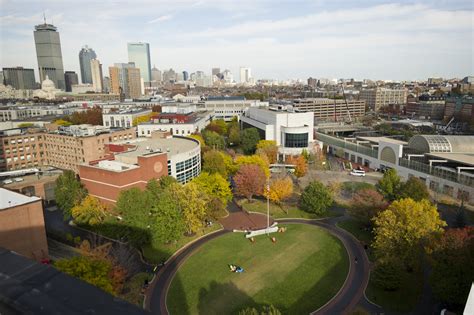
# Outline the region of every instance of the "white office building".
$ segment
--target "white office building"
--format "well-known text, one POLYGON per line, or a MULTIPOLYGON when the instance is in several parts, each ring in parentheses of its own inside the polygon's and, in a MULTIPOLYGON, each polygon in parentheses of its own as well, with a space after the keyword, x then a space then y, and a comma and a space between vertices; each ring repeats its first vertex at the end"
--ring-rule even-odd
POLYGON ((198 110, 203 111, 212 111, 214 115, 214 119, 222 119, 226 121, 231 121, 234 117, 238 117, 244 114, 244 112, 250 108, 255 107, 268 107, 269 103, 267 102, 262 102, 258 100, 246 100, 244 97, 235 96, 231 97, 209 97, 206 99, 204 99, 198 103, 198 110))
POLYGON ((294 155, 299 154, 305 149, 312 152, 314 148, 314 139, 313 135, 314 121, 314 112, 309 112, 299 113, 286 111, 285 109, 267 108, 258 108, 250 107, 241 118, 242 128, 256 128, 259 132, 261 139, 270 140, 275 140, 279 148, 279 153, 283 155, 294 155))
POLYGON ((240 67, 240 83, 244 84, 249 83, 251 83, 251 77, 252 79, 251 72, 251 68, 247 67, 240 67))
POLYGON ((103 124, 105 127, 116 128, 120 127, 123 128, 129 128, 134 126, 134 121, 140 117, 148 115, 152 113, 152 109, 137 109, 133 110, 122 110, 118 112, 110 112, 102 114, 103 120, 103 124))

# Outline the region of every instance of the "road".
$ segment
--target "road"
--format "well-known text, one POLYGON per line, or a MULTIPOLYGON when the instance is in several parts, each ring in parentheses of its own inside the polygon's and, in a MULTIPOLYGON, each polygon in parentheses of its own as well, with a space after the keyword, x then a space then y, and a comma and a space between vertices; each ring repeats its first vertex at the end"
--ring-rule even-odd
MULTIPOLYGON (((308 224, 317 226, 325 229, 330 233, 338 238, 344 245, 348 253, 350 263, 350 267, 347 279, 343 286, 336 296, 320 309, 316 310, 313 314, 343 314, 347 313, 356 307, 356 305, 362 305, 372 314, 376 314, 382 310, 366 301, 364 294, 369 278, 369 273, 370 265, 366 254, 360 242, 350 234, 344 230, 336 227, 336 223, 345 218, 339 217, 320 220, 288 219, 277 220, 278 222, 288 224, 308 224), (357 263, 354 261, 357 256, 357 263)), ((146 309, 151 311, 154 314, 168 314, 166 306, 166 296, 173 277, 183 262, 198 248, 205 243, 230 231, 222 230, 206 236, 198 240, 182 250, 168 261, 166 265, 162 268, 151 285, 147 294, 146 305, 146 309)))

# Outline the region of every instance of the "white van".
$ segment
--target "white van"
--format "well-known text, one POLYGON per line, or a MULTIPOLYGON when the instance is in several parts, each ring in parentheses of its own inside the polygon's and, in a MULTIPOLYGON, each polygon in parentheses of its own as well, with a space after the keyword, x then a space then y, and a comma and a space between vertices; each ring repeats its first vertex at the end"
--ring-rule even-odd
POLYGON ((353 169, 350 173, 350 175, 355 176, 360 176, 365 177, 366 173, 364 172, 366 171, 353 169))

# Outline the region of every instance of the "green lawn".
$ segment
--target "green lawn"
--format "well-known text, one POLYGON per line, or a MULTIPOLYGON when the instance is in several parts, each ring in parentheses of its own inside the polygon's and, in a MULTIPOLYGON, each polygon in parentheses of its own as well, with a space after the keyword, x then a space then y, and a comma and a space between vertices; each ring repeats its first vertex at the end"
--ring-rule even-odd
MULTIPOLYGON (((295 204, 291 204, 285 203, 280 206, 270 203, 270 216, 275 219, 284 218, 296 218, 315 219, 325 217, 337 216, 329 210, 325 215, 321 216, 314 214, 306 212, 298 208, 295 204)), ((238 203, 243 207, 244 210, 251 212, 267 213, 267 205, 266 201, 262 200, 256 199, 249 203, 245 198, 238 203)))
POLYGON ((369 283, 366 292, 367 297, 373 302, 381 306, 387 310, 399 312, 408 312, 413 310, 418 301, 423 289, 423 277, 422 273, 414 273, 402 272, 401 277, 402 282, 399 290, 393 291, 386 291, 369 281, 369 283))
POLYGON ((307 314, 323 305, 336 294, 344 282, 347 275, 349 265, 347 253, 341 242, 320 228, 302 224, 291 224, 285 233, 274 234, 278 241, 274 244, 265 236, 256 237, 256 243, 251 243, 240 233, 229 233, 205 244, 183 264, 174 278, 168 293, 167 304, 170 314, 236 314, 240 310, 248 306, 256 307, 262 305, 273 304, 285 314, 307 314), (231 262, 244 268, 244 273, 240 274, 230 272, 228 266, 231 262))
POLYGON ((353 219, 347 219, 349 220, 342 221, 337 223, 337 226, 347 231, 353 235, 360 241, 368 245, 372 242, 373 237, 371 232, 366 230, 366 225, 361 222, 357 220, 353 219))
POLYGON ((210 227, 206 227, 200 232, 192 236, 184 236, 179 239, 176 243, 164 244, 158 241, 154 241, 150 244, 143 246, 142 250, 144 258, 151 263, 160 263, 166 260, 174 254, 175 252, 188 243, 204 235, 220 229, 222 225, 215 223, 210 227))

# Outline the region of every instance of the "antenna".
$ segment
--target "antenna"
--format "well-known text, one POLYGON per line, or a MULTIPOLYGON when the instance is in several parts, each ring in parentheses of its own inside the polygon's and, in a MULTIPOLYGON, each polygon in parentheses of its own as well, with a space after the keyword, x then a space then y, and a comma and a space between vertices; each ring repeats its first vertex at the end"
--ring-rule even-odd
POLYGON ((46 21, 45 12, 43 12, 44 24, 46 24, 46 21))

